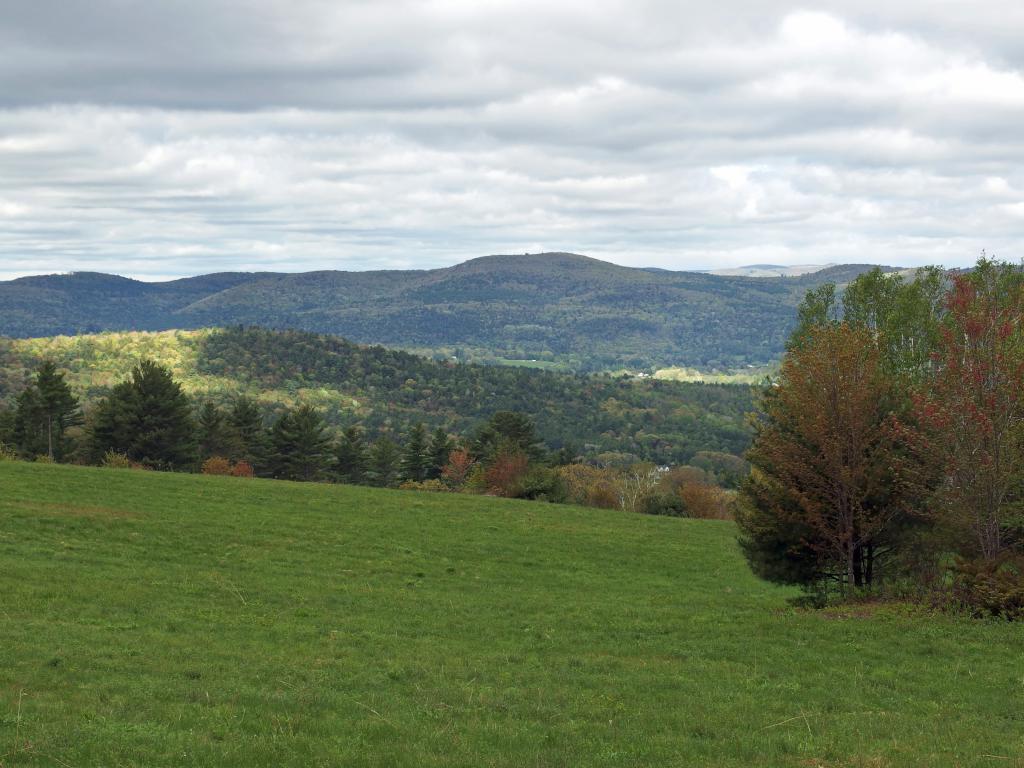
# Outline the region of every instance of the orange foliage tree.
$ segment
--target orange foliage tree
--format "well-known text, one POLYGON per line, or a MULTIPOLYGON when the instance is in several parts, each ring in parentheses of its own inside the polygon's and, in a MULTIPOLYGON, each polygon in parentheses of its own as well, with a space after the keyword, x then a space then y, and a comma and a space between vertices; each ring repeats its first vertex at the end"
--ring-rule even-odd
POLYGON ((484 475, 484 480, 487 492, 498 496, 513 497, 517 495, 519 488, 529 469, 529 460, 524 452, 502 446, 486 468, 484 475))
POLYGON ((870 586, 879 573, 879 558, 886 552, 885 533, 905 511, 899 495, 900 480, 895 474, 898 453, 890 417, 891 387, 880 365, 879 353, 869 330, 838 323, 811 328, 801 342, 793 347, 784 359, 776 385, 768 390, 762 403, 763 413, 748 457, 756 470, 741 490, 738 519, 748 560, 764 575, 772 573, 774 560, 799 556, 815 560, 791 571, 808 580, 832 579, 844 588, 870 586))
POLYGON ((447 463, 441 471, 442 480, 453 489, 459 489, 464 486, 471 472, 475 466, 475 462, 469 452, 463 449, 458 449, 450 452, 447 463))

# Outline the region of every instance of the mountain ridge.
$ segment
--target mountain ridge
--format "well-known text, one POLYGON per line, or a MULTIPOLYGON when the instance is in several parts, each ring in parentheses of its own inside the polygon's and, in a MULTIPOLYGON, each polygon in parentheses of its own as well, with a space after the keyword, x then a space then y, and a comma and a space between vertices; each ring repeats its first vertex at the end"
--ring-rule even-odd
POLYGON ((95 272, 32 276, 0 283, 0 335, 23 338, 105 331, 186 329, 234 325, 289 328, 342 335, 356 341, 476 359, 547 361, 583 371, 675 365, 723 368, 770 362, 779 355, 795 316, 795 307, 807 289, 829 281, 844 284, 873 265, 838 265, 795 277, 751 277, 625 267, 571 252, 537 254, 483 256, 446 268, 423 270, 279 272, 223 272, 151 283, 95 272))

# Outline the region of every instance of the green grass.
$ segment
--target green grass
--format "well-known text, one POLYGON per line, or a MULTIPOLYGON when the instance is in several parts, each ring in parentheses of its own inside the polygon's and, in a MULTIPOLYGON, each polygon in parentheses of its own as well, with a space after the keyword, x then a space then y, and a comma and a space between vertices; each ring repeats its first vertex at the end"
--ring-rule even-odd
POLYGON ((493 358, 493 363, 498 365, 510 367, 516 367, 563 372, 570 370, 568 366, 562 362, 533 359, 493 358))
POLYGON ((91 766, 976 766, 1024 765, 1024 627, 883 609, 816 612, 795 610, 785 602, 792 592, 759 582, 745 569, 728 523, 677 520, 483 498, 0 462, 0 765, 91 766))

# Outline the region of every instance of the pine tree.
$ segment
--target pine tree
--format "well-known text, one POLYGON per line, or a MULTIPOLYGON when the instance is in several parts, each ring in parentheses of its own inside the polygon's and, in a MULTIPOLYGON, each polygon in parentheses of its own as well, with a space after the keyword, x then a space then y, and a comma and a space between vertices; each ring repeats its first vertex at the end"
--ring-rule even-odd
POLYGON ((409 430, 400 463, 400 479, 419 482, 425 479, 429 460, 427 452, 427 436, 425 427, 422 423, 418 423, 409 430))
POLYGON ((197 423, 198 428, 197 433, 199 457, 201 461, 215 456, 232 459, 237 458, 241 452, 241 440, 231 425, 225 413, 210 401, 204 403, 198 414, 197 423))
POLYGON ((438 427, 434 432, 427 450, 427 479, 439 479, 444 469, 448 464, 450 455, 454 447, 453 441, 442 427, 438 427))
POLYGON ((69 427, 82 423, 82 417, 77 399, 72 393, 64 377, 52 362, 46 361, 38 369, 34 382, 18 398, 13 427, 14 441, 21 452, 29 456, 46 455, 52 460, 59 460, 65 455, 67 445, 66 432, 69 427))
POLYGON ((196 457, 195 428, 188 399, 168 369, 148 359, 143 361, 132 370, 130 379, 115 386, 108 397, 97 405, 91 431, 93 457, 100 457, 110 450, 125 453, 130 459, 154 468, 178 470, 194 467, 196 457))
POLYGON ((503 411, 494 414, 477 433, 473 441, 473 453, 476 458, 486 461, 492 460, 500 450, 505 449, 522 452, 532 461, 539 460, 543 457, 544 451, 543 444, 537 436, 532 420, 523 413, 503 411))
POLYGON ((344 430, 337 450, 335 466, 338 478, 342 483, 355 484, 365 483, 368 466, 367 450, 363 440, 362 430, 356 426, 350 426, 344 430))
POLYGON ((0 446, 13 447, 14 443, 14 427, 15 413, 11 410, 0 407, 0 446))
POLYGON ((267 431, 264 426, 261 412, 255 401, 245 396, 240 396, 234 402, 227 421, 239 440, 238 459, 247 462, 256 469, 258 475, 264 471, 268 463, 269 443, 267 431))
POLYGON ((367 475, 372 485, 383 487, 393 486, 396 480, 398 463, 400 454, 397 446, 392 440, 385 436, 376 442, 370 452, 369 467, 367 475))
POLYGON ((312 406, 302 405, 298 409, 282 414, 271 429, 271 467, 274 477, 293 480, 310 481, 322 479, 330 463, 331 443, 322 418, 312 406))

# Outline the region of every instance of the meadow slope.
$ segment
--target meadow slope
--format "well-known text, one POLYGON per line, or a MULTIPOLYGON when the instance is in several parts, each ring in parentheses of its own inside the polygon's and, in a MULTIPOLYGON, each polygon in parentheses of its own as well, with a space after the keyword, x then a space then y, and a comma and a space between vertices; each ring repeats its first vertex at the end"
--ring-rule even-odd
POLYGON ((0 462, 0 765, 291 766, 1024 766, 1024 629, 1015 625, 965 621, 889 609, 810 612, 788 606, 791 591, 760 583, 745 569, 729 523, 632 516, 624 513, 472 497, 0 462))

